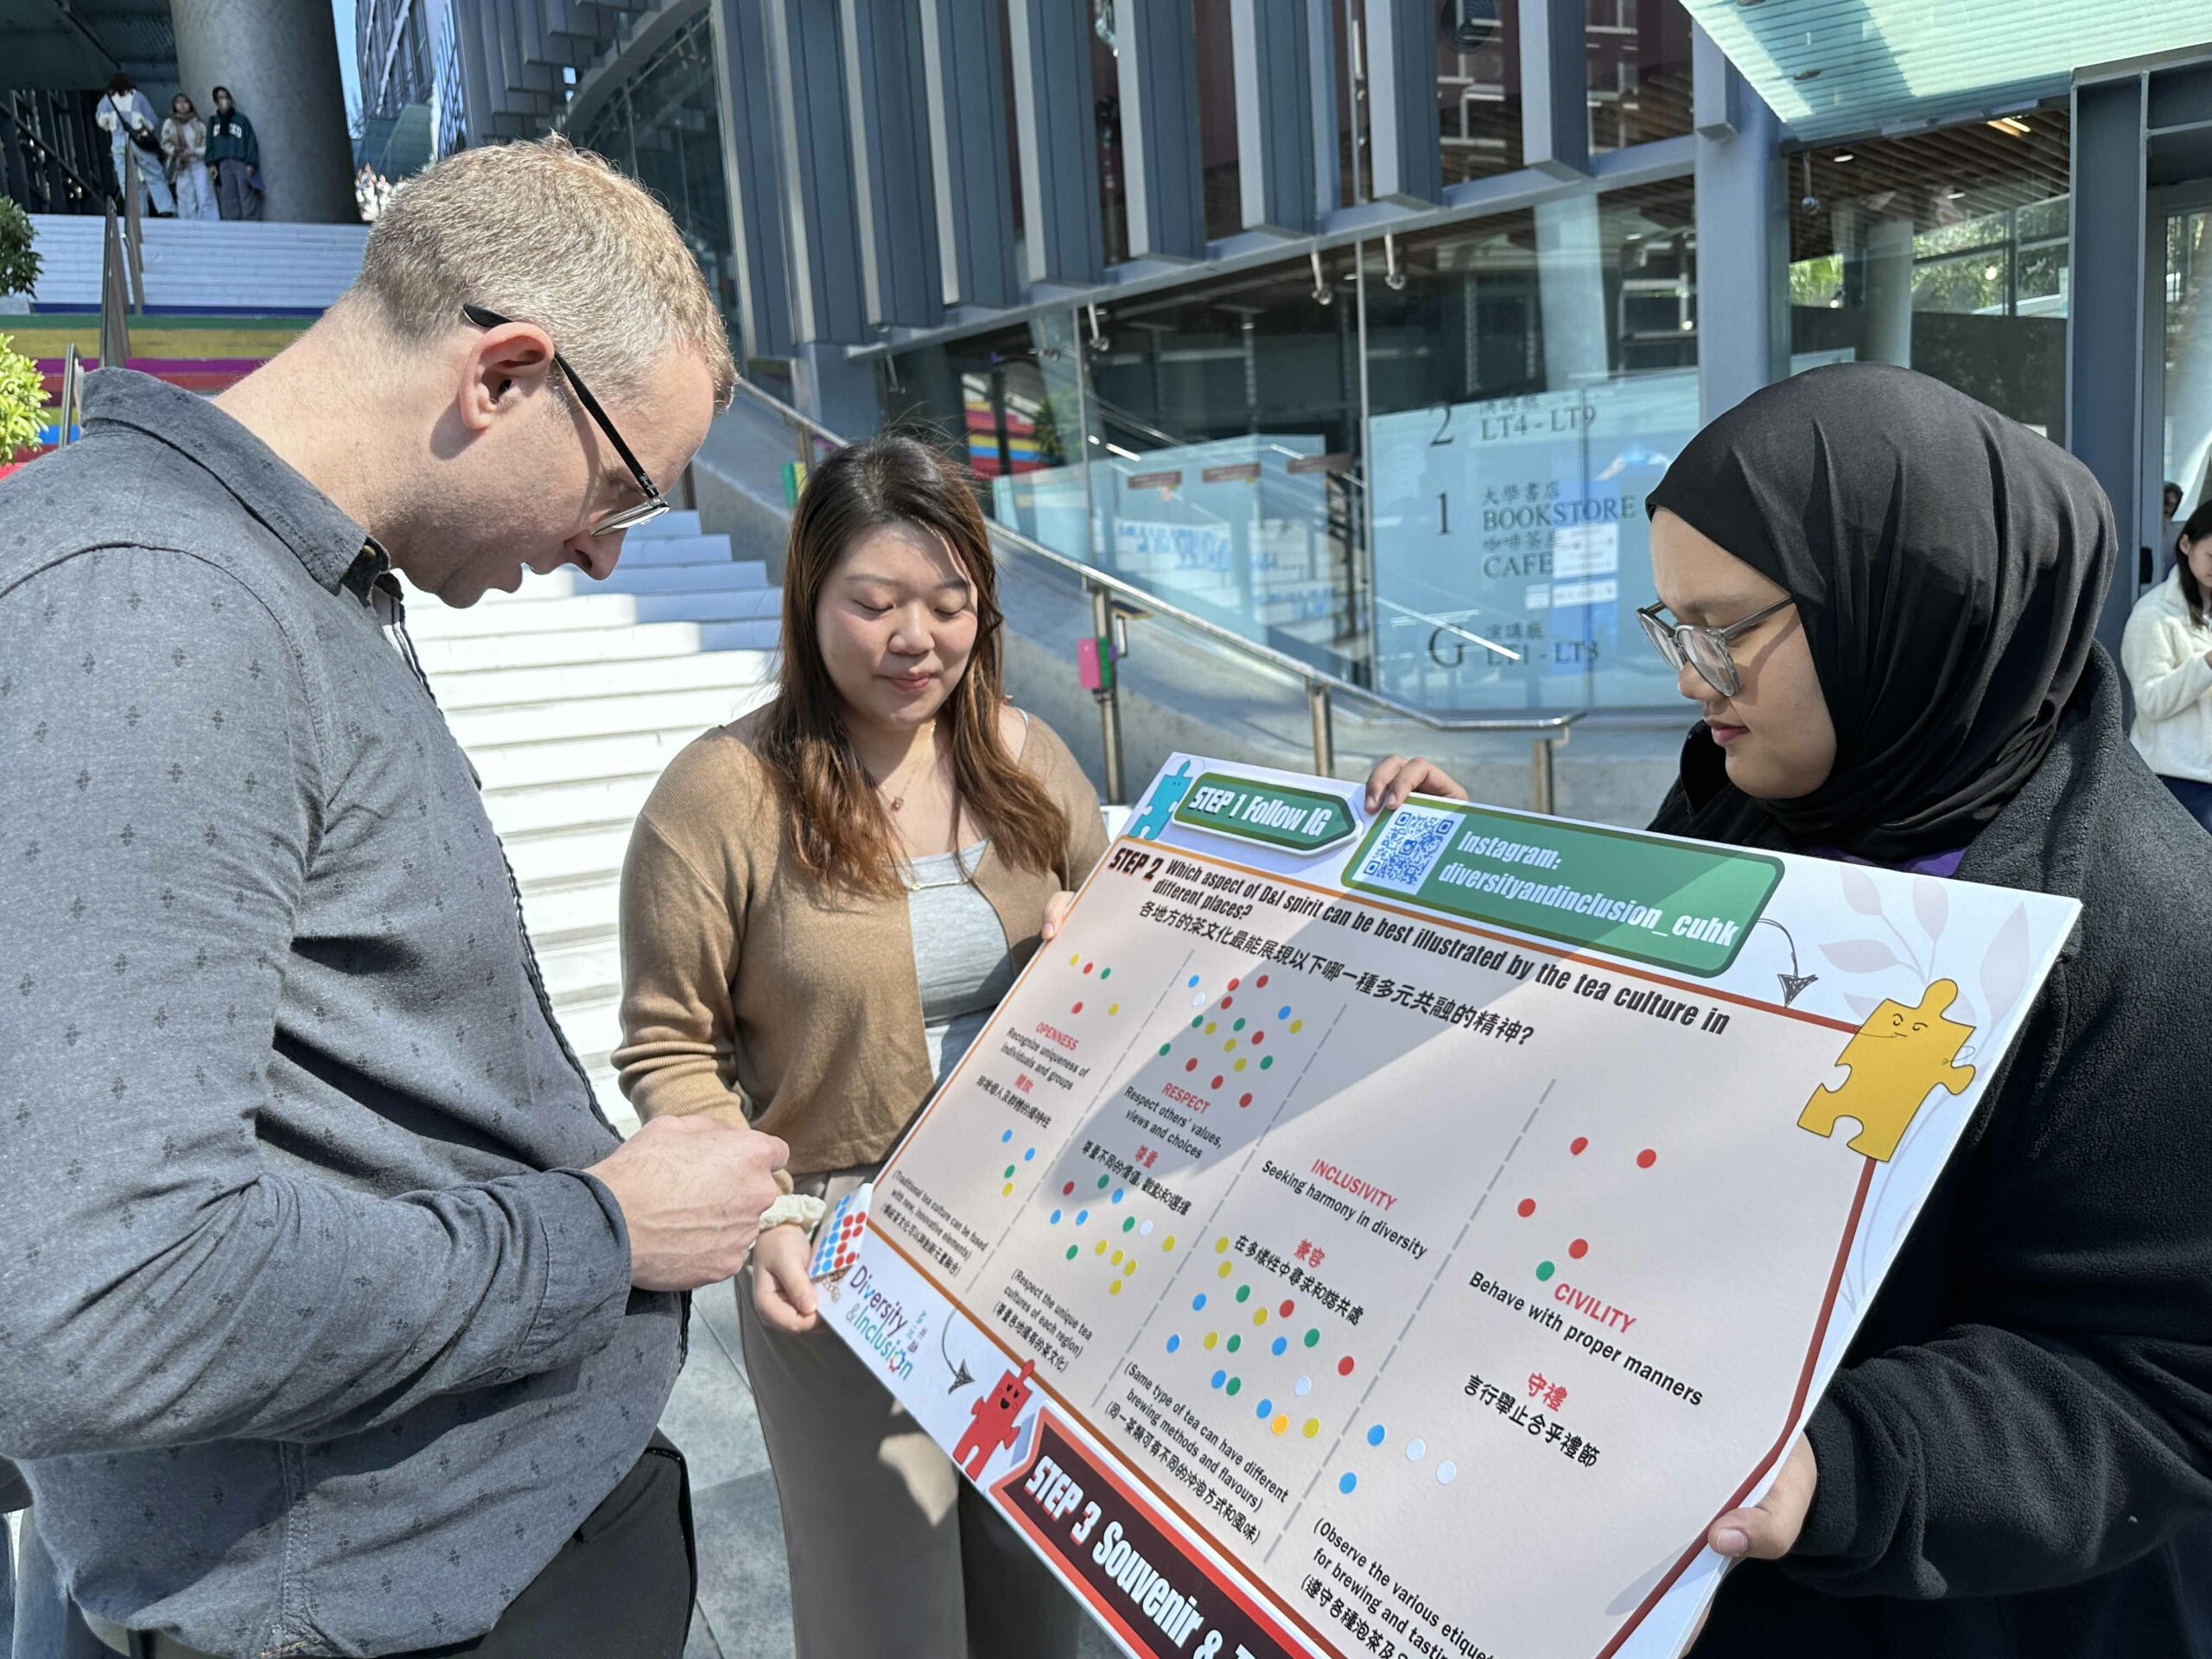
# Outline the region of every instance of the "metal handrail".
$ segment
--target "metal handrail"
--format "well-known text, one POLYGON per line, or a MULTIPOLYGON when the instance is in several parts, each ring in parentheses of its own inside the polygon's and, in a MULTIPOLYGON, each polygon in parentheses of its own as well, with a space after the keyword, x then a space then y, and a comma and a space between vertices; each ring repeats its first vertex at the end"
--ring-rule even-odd
MULTIPOLYGON (((1553 811, 1553 753, 1588 711, 1577 709, 1545 716, 1456 716, 1439 715, 1349 680, 1165 600, 1118 575, 1092 566, 995 521, 987 521, 991 537, 1079 578, 1091 597, 1099 637, 1110 638, 1112 603, 1118 599, 1132 616, 1163 619, 1205 636, 1246 658, 1300 680, 1306 687, 1313 722, 1316 772, 1333 773, 1332 698, 1348 697, 1440 733, 1536 734, 1532 760, 1536 810, 1553 811)), ((782 420, 822 444, 842 448, 849 441, 741 375, 735 387, 782 420)), ((1118 801, 1122 793, 1118 714, 1109 689, 1098 693, 1105 733, 1107 793, 1118 801)))

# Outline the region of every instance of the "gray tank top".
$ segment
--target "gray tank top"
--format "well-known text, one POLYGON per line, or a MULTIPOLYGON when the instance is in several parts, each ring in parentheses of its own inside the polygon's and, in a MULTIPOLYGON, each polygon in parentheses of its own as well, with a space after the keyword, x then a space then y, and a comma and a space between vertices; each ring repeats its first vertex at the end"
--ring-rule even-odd
POLYGON ((925 1022, 925 1045, 932 1069, 934 1086, 941 1084, 982 1030, 1014 979, 1014 966, 997 912, 969 879, 989 846, 986 840, 959 850, 912 859, 906 868, 917 981, 925 1022))

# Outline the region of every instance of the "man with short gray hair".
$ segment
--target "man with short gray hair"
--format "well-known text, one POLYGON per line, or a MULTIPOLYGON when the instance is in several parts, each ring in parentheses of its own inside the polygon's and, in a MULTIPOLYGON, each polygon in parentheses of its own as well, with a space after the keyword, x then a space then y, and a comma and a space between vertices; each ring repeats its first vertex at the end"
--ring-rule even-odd
POLYGON ((698 446, 734 374, 719 315, 672 223, 639 187, 558 140, 464 152, 400 189, 370 236, 361 278, 298 342, 213 402, 120 369, 87 381, 85 437, 0 486, 0 939, 10 943, 0 1033, 0 1452, 23 1464, 41 1536, 92 1629, 117 1650, 147 1656, 680 1654, 695 1577, 681 1459, 653 1431, 683 1357, 684 1294, 734 1272, 779 1185, 782 1142, 702 1117, 653 1122, 623 1144, 556 1024, 475 781, 412 660, 395 570, 454 606, 568 563, 601 578, 698 446))

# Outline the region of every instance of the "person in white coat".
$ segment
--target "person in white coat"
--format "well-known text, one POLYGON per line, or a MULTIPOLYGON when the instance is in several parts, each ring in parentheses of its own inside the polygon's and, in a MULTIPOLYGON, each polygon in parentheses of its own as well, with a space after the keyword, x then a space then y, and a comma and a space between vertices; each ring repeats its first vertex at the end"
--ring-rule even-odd
POLYGON ((2200 504, 2182 526, 2171 575, 2137 601, 2124 633, 2121 658, 2134 694, 2137 712, 2131 740, 2146 761, 2197 821, 2212 830, 2212 501, 2200 504))
POLYGON ((212 220, 220 219, 206 160, 207 127, 189 95, 179 91, 172 99, 170 116, 162 124, 159 141, 175 194, 179 218, 212 220))
POLYGON ((96 123, 111 136, 112 161, 122 200, 126 203, 133 188, 143 186, 153 213, 167 215, 175 213, 174 200, 163 172, 151 105, 126 73, 115 74, 95 110, 96 123))

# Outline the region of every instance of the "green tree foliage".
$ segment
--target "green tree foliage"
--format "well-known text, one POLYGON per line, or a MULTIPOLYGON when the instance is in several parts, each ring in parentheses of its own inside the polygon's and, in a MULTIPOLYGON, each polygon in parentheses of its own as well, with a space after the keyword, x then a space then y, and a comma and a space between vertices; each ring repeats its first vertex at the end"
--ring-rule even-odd
POLYGON ((47 400, 42 379, 35 363, 13 348, 11 337, 0 334, 0 464, 13 460, 18 453, 37 443, 47 400))
POLYGON ((33 247, 34 228, 27 213, 14 200, 0 196, 0 295, 29 294, 38 281, 41 267, 40 257, 33 247))

